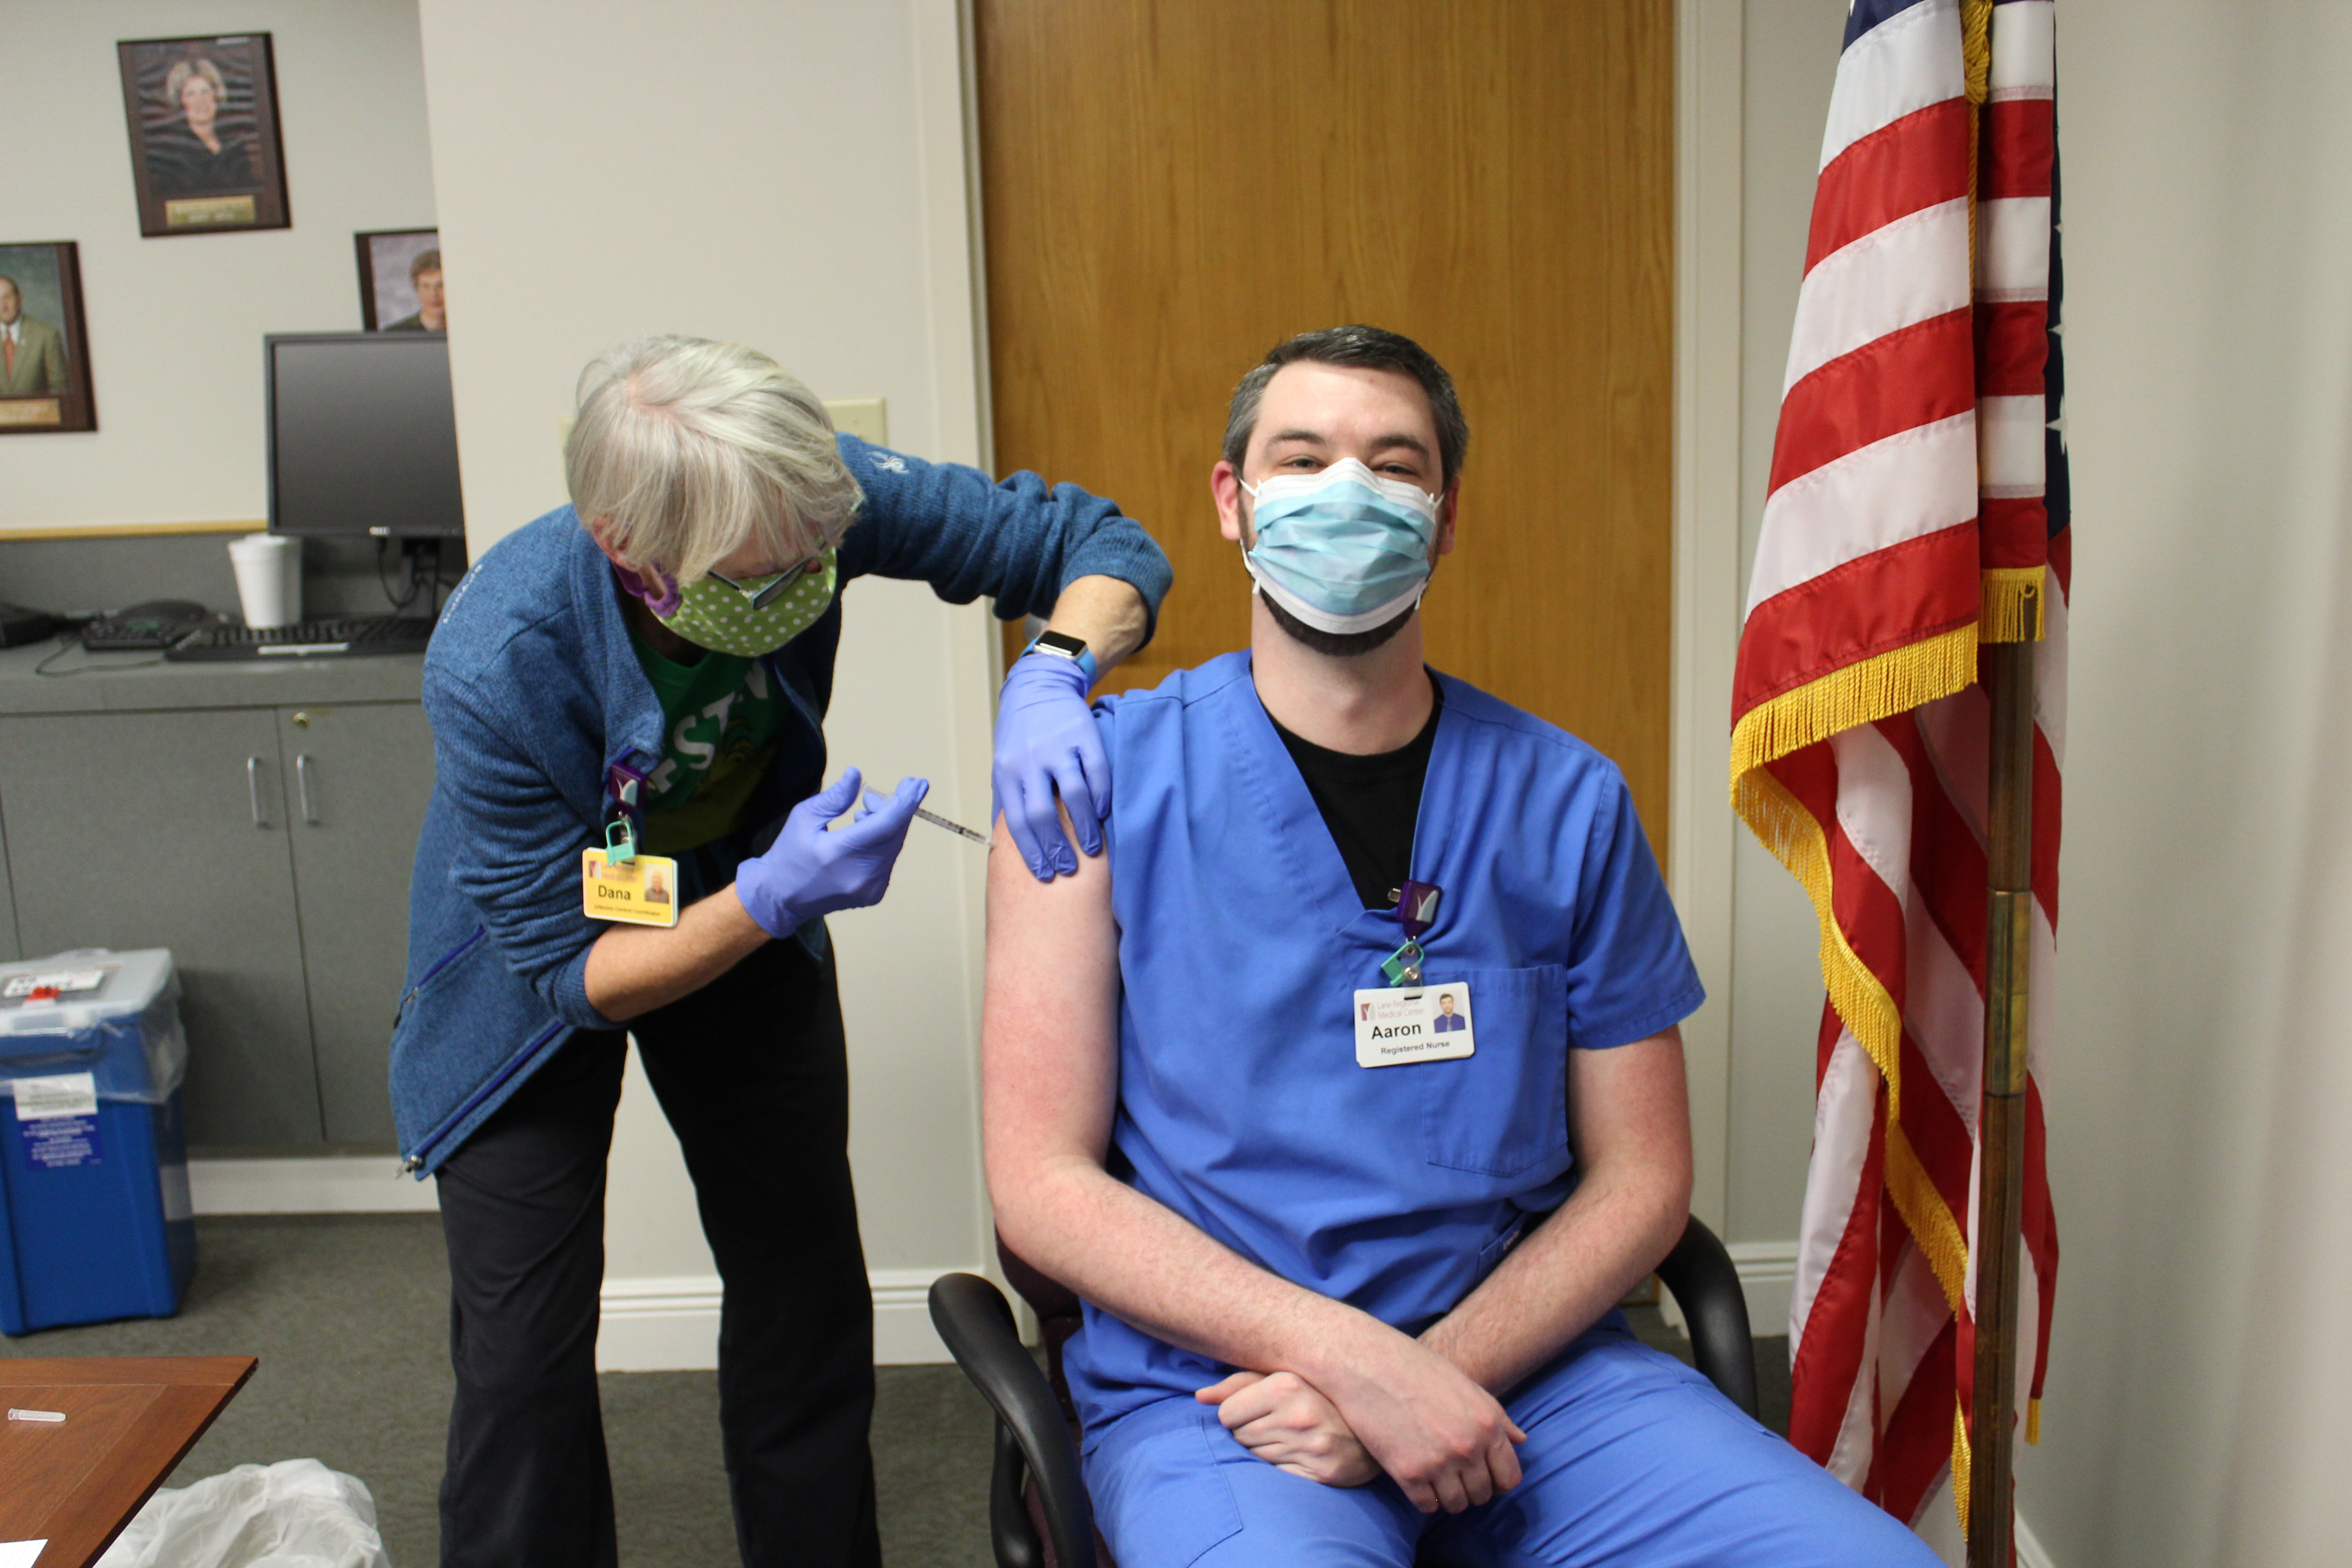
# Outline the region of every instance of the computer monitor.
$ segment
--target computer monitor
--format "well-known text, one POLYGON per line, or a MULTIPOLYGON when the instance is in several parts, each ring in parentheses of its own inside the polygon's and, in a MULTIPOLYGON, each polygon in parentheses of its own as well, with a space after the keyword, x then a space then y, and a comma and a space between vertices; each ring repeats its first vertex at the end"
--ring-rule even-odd
POLYGON ((353 535, 393 538, 463 536, 464 523, 457 437, 446 337, 438 332, 271 334, 265 338, 269 530, 299 536, 353 535))

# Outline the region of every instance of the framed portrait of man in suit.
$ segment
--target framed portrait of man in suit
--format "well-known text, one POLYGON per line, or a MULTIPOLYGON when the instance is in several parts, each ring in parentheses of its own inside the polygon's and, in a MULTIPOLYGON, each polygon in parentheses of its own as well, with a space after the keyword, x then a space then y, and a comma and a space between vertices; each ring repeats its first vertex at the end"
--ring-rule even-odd
POLYGON ((125 41, 117 44, 142 234, 153 237, 291 226, 276 98, 270 34, 231 36, 125 41))
POLYGON ((0 435, 93 431, 97 429, 79 279, 77 244, 69 242, 0 243, 0 435))

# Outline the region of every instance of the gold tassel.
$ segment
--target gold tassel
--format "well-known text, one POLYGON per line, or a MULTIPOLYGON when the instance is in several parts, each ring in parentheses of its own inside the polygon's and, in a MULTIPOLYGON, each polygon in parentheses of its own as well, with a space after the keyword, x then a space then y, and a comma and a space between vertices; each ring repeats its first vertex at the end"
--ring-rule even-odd
POLYGON ((1967 1539, 1969 1522, 1969 1479, 1972 1463, 1971 1448, 1966 1424, 1966 1413, 1956 1398, 1952 1447, 1951 1471, 1955 1506, 1962 1536, 1967 1539))
POLYGON ((1976 275, 1977 247, 1977 205, 1979 122, 1979 109, 1989 100, 1990 32, 1994 0, 1961 0, 1965 92, 1971 110, 1969 116, 1969 222, 1970 274, 1972 284, 1976 275))
POLYGON ((2038 1446, 2040 1438, 2040 1423, 2041 1401, 2037 1396, 2028 1401, 2025 1426, 2026 1440, 2031 1445, 2038 1446))
POLYGON ((1989 568, 1982 572, 1980 639, 1987 644, 2041 641, 2044 635, 2043 607, 2047 574, 2046 566, 2022 568, 1989 568))

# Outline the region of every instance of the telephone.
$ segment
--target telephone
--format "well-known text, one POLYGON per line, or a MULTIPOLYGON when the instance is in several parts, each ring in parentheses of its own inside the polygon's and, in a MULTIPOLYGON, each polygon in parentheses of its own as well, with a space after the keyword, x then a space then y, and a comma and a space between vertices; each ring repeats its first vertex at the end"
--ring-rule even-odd
POLYGON ((218 618, 202 605, 186 600, 165 599, 144 602, 100 617, 84 626, 81 636, 84 647, 95 651, 168 648, 198 627, 218 618))
POLYGON ((0 601, 0 648, 12 647, 49 638, 59 629, 59 621, 46 613, 0 601))

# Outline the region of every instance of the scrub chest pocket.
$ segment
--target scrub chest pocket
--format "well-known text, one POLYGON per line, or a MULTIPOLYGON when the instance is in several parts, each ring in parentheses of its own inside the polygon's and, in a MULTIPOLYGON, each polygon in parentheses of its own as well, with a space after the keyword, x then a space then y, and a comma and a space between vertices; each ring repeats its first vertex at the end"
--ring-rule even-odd
POLYGON ((1567 971, 1558 964, 1519 969, 1440 969, 1433 965, 1425 988, 1433 990, 1449 984, 1465 985, 1475 999, 1476 1051, 1469 1057, 1377 1069, 1408 1076, 1423 1106, 1425 1159, 1433 1165, 1496 1176, 1517 1176, 1538 1165, 1564 1161, 1568 1147, 1567 1088, 1567 971))

